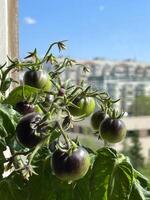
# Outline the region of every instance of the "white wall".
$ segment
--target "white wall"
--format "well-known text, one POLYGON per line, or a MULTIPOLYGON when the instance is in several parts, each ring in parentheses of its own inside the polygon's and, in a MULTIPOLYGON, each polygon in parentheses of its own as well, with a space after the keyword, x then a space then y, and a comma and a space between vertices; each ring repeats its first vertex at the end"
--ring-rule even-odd
POLYGON ((0 0, 0 64, 2 64, 5 62, 6 62, 7 55, 13 59, 14 58, 18 57, 18 40, 19 42, 18 37, 18 0, 0 0))
POLYGON ((7 12, 7 0, 0 0, 0 64, 3 64, 6 60, 6 56, 8 53, 8 32, 7 17, 8 17, 7 12))

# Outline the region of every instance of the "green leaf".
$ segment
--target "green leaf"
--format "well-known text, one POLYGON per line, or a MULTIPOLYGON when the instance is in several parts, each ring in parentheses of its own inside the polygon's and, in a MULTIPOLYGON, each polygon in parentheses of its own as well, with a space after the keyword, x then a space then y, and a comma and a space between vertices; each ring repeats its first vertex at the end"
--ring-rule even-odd
POLYGON ((134 174, 135 178, 139 180, 141 185, 143 186, 141 187, 148 188, 150 191, 150 180, 149 180, 139 172, 136 170, 134 170, 134 174))
POLYGON ((6 150, 6 146, 5 141, 1 139, 0 142, 0 181, 2 179, 2 175, 4 171, 4 164, 5 158, 3 152, 4 151, 6 150))
POLYGON ((10 137, 14 135, 15 135, 15 128, 20 115, 10 106, 1 104, 0 107, 0 138, 4 137, 8 137, 8 136, 10 137))
POLYGON ((50 158, 48 158, 39 161, 37 170, 35 171, 39 174, 37 175, 33 175, 27 183, 25 187, 24 186, 24 191, 26 195, 26 199, 31 200, 57 200, 55 199, 62 200, 71 200, 72 198, 72 192, 71 194, 72 187, 66 183, 63 183, 56 178, 52 173, 50 165, 50 158))
POLYGON ((98 154, 96 159, 92 170, 90 183, 91 197, 94 200, 128 200, 131 191, 133 180, 133 169, 131 165, 128 161, 122 154, 118 154, 115 150, 107 148, 103 148, 98 151, 98 154))
POLYGON ((8 136, 7 132, 5 128, 6 127, 4 127, 2 122, 0 122, 0 136, 1 138, 6 137, 8 136))
POLYGON ((139 181, 136 179, 135 178, 133 185, 131 194, 129 200, 150 200, 150 190, 148 190, 142 187, 140 183, 140 181, 139 181))
POLYGON ((138 171, 134 170, 134 178, 135 176, 134 180, 132 190, 130 197, 130 199, 128 200, 150 200, 150 184, 149 180, 140 173, 138 171))
MULTIPOLYGON (((53 173, 51 167, 51 159, 48 154, 48 150, 44 149, 39 152, 40 156, 38 156, 33 164, 37 166, 35 169, 38 175, 32 175, 29 180, 30 181, 25 181, 22 176, 14 172, 8 178, 4 179, 0 182, 0 197, 5 200, 28 200, 78 200, 142 200, 150 200, 150 185, 147 179, 141 174, 137 171, 132 168, 132 166, 127 158, 121 154, 117 153, 114 149, 108 148, 103 148, 98 151, 92 168, 90 168, 86 176, 79 180, 73 183, 69 184, 65 182, 60 181, 53 173)), ((4 148, 5 144, 3 144, 2 149, 4 148)))
POLYGON ((20 118, 20 114, 17 113, 12 107, 8 105, 0 104, 0 138, 5 137, 7 137, 15 134, 15 128, 17 123, 20 118))
POLYGON ((29 98, 34 95, 36 95, 42 91, 38 89, 27 85, 23 85, 25 86, 19 86, 17 87, 9 93, 9 96, 5 99, 3 103, 13 105, 13 106, 18 102, 25 100, 24 98, 28 99, 29 98))
POLYGON ((78 181, 77 182, 75 187, 74 190, 73 197, 74 195, 74 200, 78 199, 79 200, 90 200, 90 191, 91 193, 90 188, 89 182, 90 184, 91 169, 89 169, 88 173, 84 176, 86 177, 84 177, 78 181))
POLYGON ((1 180, 0 183, 0 195, 1 199, 6 200, 25 200, 24 197, 23 193, 20 190, 14 182, 9 179, 6 178, 6 179, 1 180))

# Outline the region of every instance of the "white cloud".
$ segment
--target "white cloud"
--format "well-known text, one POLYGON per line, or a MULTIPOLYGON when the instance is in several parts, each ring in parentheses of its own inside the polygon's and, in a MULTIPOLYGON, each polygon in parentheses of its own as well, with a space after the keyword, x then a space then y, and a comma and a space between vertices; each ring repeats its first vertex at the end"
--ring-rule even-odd
POLYGON ((99 7, 99 11, 102 11, 100 12, 104 11, 105 8, 104 5, 100 5, 99 7))
POLYGON ((30 17, 25 17, 24 19, 25 23, 29 25, 33 25, 37 23, 37 22, 34 18, 30 17))

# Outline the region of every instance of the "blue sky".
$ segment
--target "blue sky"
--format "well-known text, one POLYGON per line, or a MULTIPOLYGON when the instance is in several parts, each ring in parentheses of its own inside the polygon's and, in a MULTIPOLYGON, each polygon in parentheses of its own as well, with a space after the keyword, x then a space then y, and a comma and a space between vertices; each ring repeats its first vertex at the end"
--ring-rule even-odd
POLYGON ((47 0, 19 0, 19 26, 20 48, 20 56, 24 57, 28 51, 32 51, 35 47, 39 50, 39 55, 43 55, 49 44, 52 42, 60 40, 68 40, 67 44, 68 48, 64 55, 77 59, 90 59, 96 57, 103 57, 113 59, 125 59, 130 58, 145 61, 150 61, 150 0, 53 0, 55 1, 47 0))

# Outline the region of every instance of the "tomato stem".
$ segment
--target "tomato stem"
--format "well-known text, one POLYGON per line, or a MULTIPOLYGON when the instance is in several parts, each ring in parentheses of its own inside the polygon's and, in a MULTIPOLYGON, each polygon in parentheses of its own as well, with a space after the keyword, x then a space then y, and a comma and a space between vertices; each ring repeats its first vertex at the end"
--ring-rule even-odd
POLYGON ((67 148, 70 149, 70 142, 67 136, 63 130, 62 125, 61 127, 60 123, 58 123, 58 126, 62 134, 67 145, 67 148))
POLYGON ((31 155, 30 153, 29 159, 29 163, 30 165, 34 157, 39 150, 48 139, 49 141, 50 134, 49 134, 45 136, 41 141, 35 148, 32 153, 31 155))
POLYGON ((109 145, 107 141, 105 139, 104 141, 104 147, 108 147, 109 145))

